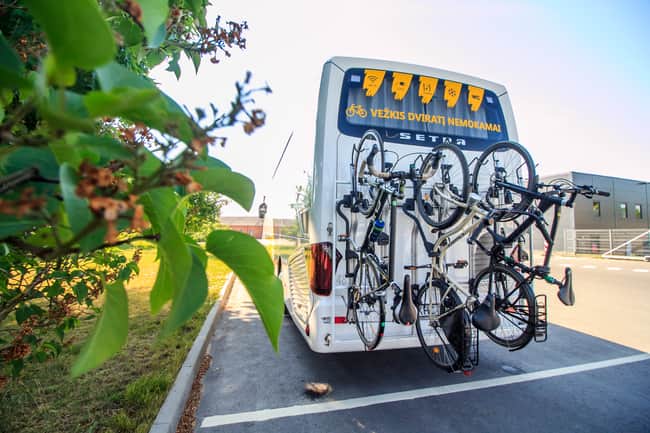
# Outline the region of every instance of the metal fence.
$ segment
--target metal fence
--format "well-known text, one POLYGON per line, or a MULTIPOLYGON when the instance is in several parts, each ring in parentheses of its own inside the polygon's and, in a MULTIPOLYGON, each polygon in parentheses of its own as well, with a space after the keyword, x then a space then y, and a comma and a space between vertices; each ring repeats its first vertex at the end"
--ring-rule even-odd
POLYGON ((591 254, 602 255, 607 257, 624 258, 635 258, 642 259, 650 256, 650 230, 644 229, 623 229, 601 230, 587 230, 565 229, 564 234, 564 249, 565 253, 574 254, 591 254))

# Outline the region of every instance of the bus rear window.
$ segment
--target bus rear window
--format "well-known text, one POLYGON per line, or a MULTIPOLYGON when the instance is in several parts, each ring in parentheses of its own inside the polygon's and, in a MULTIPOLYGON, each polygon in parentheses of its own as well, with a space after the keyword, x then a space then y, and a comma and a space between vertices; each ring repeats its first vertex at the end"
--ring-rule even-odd
POLYGON ((504 117, 498 98, 492 91, 459 82, 401 72, 365 69, 349 69, 345 75, 339 114, 339 129, 346 135, 361 136, 368 128, 375 128, 388 140, 413 144, 433 146, 443 142, 451 142, 469 150, 482 150, 490 144, 508 138, 504 117))

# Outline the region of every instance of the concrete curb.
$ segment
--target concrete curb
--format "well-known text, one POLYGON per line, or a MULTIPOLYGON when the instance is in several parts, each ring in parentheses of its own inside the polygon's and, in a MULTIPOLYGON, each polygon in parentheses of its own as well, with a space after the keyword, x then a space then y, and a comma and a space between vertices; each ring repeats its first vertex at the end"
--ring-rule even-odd
POLYGON ((235 274, 231 272, 221 290, 219 298, 210 311, 185 360, 179 371, 172 387, 148 433, 175 433, 179 422, 182 415, 194 381, 198 372, 201 361, 217 323, 217 319, 226 305, 236 278, 235 274))

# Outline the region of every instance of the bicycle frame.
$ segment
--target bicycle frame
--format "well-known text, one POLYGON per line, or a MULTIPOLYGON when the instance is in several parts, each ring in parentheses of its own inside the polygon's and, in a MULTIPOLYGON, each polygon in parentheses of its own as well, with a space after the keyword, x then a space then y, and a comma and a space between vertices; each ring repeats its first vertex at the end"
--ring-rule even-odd
MULTIPOLYGON (((478 227, 482 223, 482 219, 477 217, 485 217, 488 213, 478 206, 478 198, 470 196, 467 203, 459 201, 439 190, 437 186, 433 186, 442 198, 466 209, 466 213, 455 225, 453 229, 442 235, 432 244, 427 241, 420 223, 415 216, 404 209, 405 214, 415 221, 426 249, 431 259, 431 263, 428 267, 432 270, 429 280, 429 291, 433 290, 433 278, 444 280, 447 284, 447 290, 442 294, 441 299, 444 299, 452 289, 464 295, 465 299, 465 303, 441 315, 435 317, 436 320, 453 313, 462 308, 467 308, 476 301, 476 297, 463 289, 459 282, 449 276, 445 269, 444 258, 449 248, 464 238, 478 227)), ((432 309, 430 304, 429 313, 429 320, 433 320, 432 313, 432 309)), ((433 297, 429 303, 433 304, 433 297)))
MULTIPOLYGON (((495 241, 495 245, 489 250, 477 240, 477 245, 485 252, 497 261, 506 260, 503 254, 503 245, 515 242, 522 235, 534 224, 540 232, 548 245, 545 254, 543 264, 543 268, 548 269, 553 249, 559 221, 561 214, 561 208, 565 201, 559 197, 541 193, 532 192, 520 186, 504 182, 496 182, 497 186, 503 187, 539 200, 539 205, 536 209, 535 214, 529 214, 508 236, 501 236, 488 227, 487 229, 495 241), (553 219, 549 233, 541 219, 541 216, 552 207, 554 207, 553 219)), ((533 272, 536 268, 524 267, 527 272, 533 272)))

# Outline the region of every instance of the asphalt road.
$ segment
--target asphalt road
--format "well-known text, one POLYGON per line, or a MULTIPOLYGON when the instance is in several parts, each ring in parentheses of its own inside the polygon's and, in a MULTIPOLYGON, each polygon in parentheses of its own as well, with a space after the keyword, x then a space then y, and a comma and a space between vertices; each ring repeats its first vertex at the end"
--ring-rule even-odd
POLYGON ((318 354, 311 352, 289 319, 285 319, 280 340, 280 354, 274 353, 251 303, 241 286, 236 287, 211 343, 213 362, 204 379, 203 396, 198 410, 196 433, 236 432, 361 432, 365 433, 412 432, 650 432, 650 357, 646 352, 650 352, 650 263, 557 257, 553 264, 559 275, 562 263, 573 267, 577 301, 573 308, 562 306, 555 298, 556 291, 539 282, 535 291, 548 293, 549 337, 545 343, 532 343, 522 351, 510 352, 488 341, 480 341, 480 364, 470 377, 442 372, 431 365, 420 349, 339 354, 318 354), (303 393, 304 383, 311 381, 330 383, 333 392, 322 399, 312 400, 303 393))

